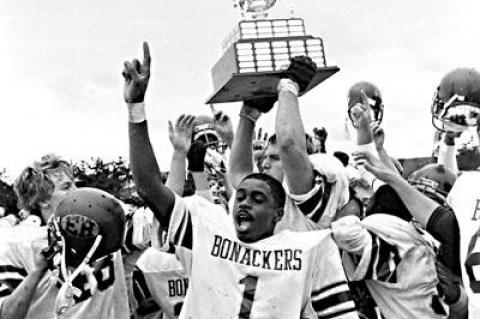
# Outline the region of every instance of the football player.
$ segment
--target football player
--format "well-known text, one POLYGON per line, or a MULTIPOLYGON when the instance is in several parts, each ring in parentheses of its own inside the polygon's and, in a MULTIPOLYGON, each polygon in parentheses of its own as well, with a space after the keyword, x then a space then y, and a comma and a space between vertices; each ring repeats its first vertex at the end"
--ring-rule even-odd
MULTIPOLYGON (((461 234, 460 254, 464 287, 467 291, 469 302, 469 318, 480 318, 480 203, 480 192, 478 186, 480 182, 480 171, 473 171, 463 172, 456 181, 447 197, 447 201, 454 211, 457 217, 461 234)), ((476 126, 478 135, 480 131, 480 120, 480 73, 474 69, 460 68, 447 73, 441 81, 435 93, 434 100, 431 108, 433 125, 438 129, 444 132, 461 132, 470 127, 476 126)))
MULTIPOLYGON (((278 82, 278 106, 275 125, 276 134, 271 137, 265 151, 262 166, 263 172, 283 183, 288 191, 287 203, 285 209, 285 216, 277 226, 278 231, 283 229, 308 230, 328 227, 338 210, 347 204, 349 195, 347 178, 343 167, 339 161, 332 156, 324 154, 307 155, 307 150, 305 129, 301 118, 297 96, 308 86, 316 71, 316 65, 306 57, 294 57, 283 78, 278 82)), ((255 125, 261 114, 269 111, 277 100, 277 96, 246 100, 241 108, 239 122, 232 149, 229 172, 235 187, 245 176, 253 172, 252 155, 252 142, 255 125)))
POLYGON ((15 182, 14 188, 19 201, 19 205, 23 213, 19 216, 21 221, 34 218, 38 220, 38 225, 45 225, 52 214, 57 203, 63 196, 76 189, 72 169, 69 163, 52 153, 44 155, 39 162, 34 162, 34 164, 25 168, 21 173, 15 182))
POLYGON ((64 194, 57 202, 45 200, 45 204, 54 206, 54 213, 49 219, 47 227, 33 227, 17 226, 1 232, 0 261, 2 272, 0 283, 0 318, 129 318, 128 302, 124 271, 119 250, 122 245, 125 228, 125 214, 119 202, 109 194, 99 190, 90 188, 82 188, 64 194))
POLYGON ((163 185, 160 173, 149 138, 143 102, 150 74, 150 57, 148 45, 144 43, 144 62, 126 60, 123 74, 125 78, 124 96, 128 106, 130 151, 133 176, 139 192, 150 205, 155 215, 163 225, 169 225, 169 241, 175 245, 190 279, 190 284, 180 318, 197 318, 268 317, 283 318, 306 317, 357 318, 354 305, 351 299, 337 248, 331 238, 328 230, 297 233, 286 231, 273 235, 275 225, 282 219, 285 200, 285 194, 282 186, 276 179, 264 174, 249 175, 239 182, 235 199, 235 206, 230 216, 226 214, 224 208, 197 196, 182 198, 163 185))
POLYGON ((332 223, 333 236, 337 244, 343 251, 343 261, 349 280, 353 281, 364 280, 382 315, 386 318, 448 318, 448 308, 440 297, 437 287, 438 281, 435 263, 437 242, 426 232, 395 216, 387 214, 373 214, 360 221, 357 216, 350 216, 344 217, 332 223))
POLYGON ((413 173, 410 177, 408 182, 399 175, 396 170, 387 167, 368 153, 356 153, 356 160, 364 164, 366 169, 387 184, 380 187, 374 196, 367 212, 371 215, 378 213, 394 215, 408 222, 414 220, 438 241, 441 245, 438 251, 438 258, 437 268, 441 291, 445 301, 449 305, 451 313, 455 314, 455 318, 462 318, 466 317, 467 298, 460 279, 461 275, 459 250, 460 240, 460 231, 456 217, 452 209, 446 204, 445 196, 455 181, 455 175, 440 164, 431 164, 413 173))
POLYGON ((189 280, 183 266, 177 259, 174 253, 165 252, 152 247, 146 250, 138 260, 135 271, 133 273, 133 303, 131 303, 133 313, 135 318, 150 319, 176 319, 180 313, 188 287, 189 280))

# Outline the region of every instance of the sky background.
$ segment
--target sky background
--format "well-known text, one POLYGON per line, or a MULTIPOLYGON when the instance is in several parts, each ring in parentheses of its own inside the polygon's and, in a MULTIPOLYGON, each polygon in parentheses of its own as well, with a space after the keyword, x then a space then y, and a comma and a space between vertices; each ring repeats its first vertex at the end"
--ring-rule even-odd
MULTIPOLYGON (((168 137, 167 120, 174 121, 181 113, 208 114, 211 110, 203 103, 212 92, 210 69, 221 56, 221 43, 240 18, 239 10, 234 9, 230 0, 110 0, 0 0, 0 56, 3 71, 0 80, 1 137, 0 168, 5 168, 10 176, 16 177, 21 169, 45 153, 54 152, 74 161, 99 156, 108 160, 128 156, 127 112, 123 100, 123 82, 121 71, 124 60, 142 56, 141 45, 143 40, 149 41, 152 58, 152 74, 146 99, 151 136, 161 169, 168 170, 172 150, 168 137)), ((293 0, 297 16, 304 18, 307 32, 324 40, 327 64, 337 66, 342 70, 300 99, 302 114, 307 131, 322 126, 328 129, 327 152, 348 148, 344 130, 347 90, 355 82, 365 79, 374 83, 382 90, 385 106, 384 127, 386 131, 386 147, 391 155, 399 157, 430 156, 433 132, 431 124, 430 106, 434 90, 443 75, 454 68, 466 66, 480 69, 480 1, 473 0, 293 0)), ((236 125, 239 103, 216 105, 231 116, 236 125)), ((259 125, 273 133, 274 111, 261 118, 259 125)), ((285 11, 285 1, 278 0, 276 11, 285 11)))

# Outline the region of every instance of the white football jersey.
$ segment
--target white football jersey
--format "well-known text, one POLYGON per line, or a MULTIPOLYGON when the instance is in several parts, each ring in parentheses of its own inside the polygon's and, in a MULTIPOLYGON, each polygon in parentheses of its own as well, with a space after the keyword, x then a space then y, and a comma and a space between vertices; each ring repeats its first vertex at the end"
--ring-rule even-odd
MULTIPOLYGON (((344 252, 343 259, 345 269, 350 280, 354 281, 365 280, 367 287, 382 313, 387 319, 434 318, 448 318, 448 308, 444 302, 439 296, 437 288, 438 281, 435 262, 438 243, 425 231, 418 229, 413 225, 395 216, 384 214, 373 214, 358 222, 363 224, 370 234, 372 239, 364 249, 361 257, 344 252)), ((335 231, 335 239, 339 239, 335 231)), ((342 233, 348 234, 346 230, 342 233)))
POLYGON ((192 256, 186 259, 192 264, 184 266, 190 279, 190 284, 181 313, 180 318, 318 318, 358 318, 355 309, 344 274, 338 249, 331 238, 329 230, 301 232, 284 231, 254 243, 244 243, 237 239, 231 214, 227 215, 221 206, 213 204, 197 196, 182 199, 176 195, 175 205, 170 222, 168 238, 179 250, 192 256))
MULTIPOLYGON (((73 281, 73 285, 78 289, 78 294, 74 295, 75 305, 66 311, 63 318, 82 319, 88 318, 109 319, 129 319, 129 314, 127 292, 121 254, 117 252, 110 258, 105 259, 104 264, 93 272, 98 284, 97 290, 92 297, 89 289, 87 279, 80 275, 73 281)), ((0 236, 0 305, 31 271, 35 269, 35 260, 39 257, 40 251, 48 246, 46 227, 31 227, 18 226, 8 229, 2 229, 0 236)), ((47 319, 56 318, 55 303, 60 287, 57 277, 53 275, 53 270, 48 270, 40 281, 35 292, 26 319, 47 319)))
POLYGON ((469 318, 480 319, 480 186, 480 171, 464 172, 456 181, 447 198, 447 201, 455 213, 458 221, 461 235, 460 254, 462 269, 463 284, 468 294, 469 302, 469 318))
POLYGON ((139 259, 137 263, 137 268, 134 272, 133 277, 133 294, 136 300, 136 306, 133 310, 137 318, 162 318, 173 319, 177 318, 180 313, 188 287, 188 278, 182 265, 177 259, 175 254, 164 252, 154 248, 148 248, 139 259), (160 316, 163 312, 163 317, 160 316))

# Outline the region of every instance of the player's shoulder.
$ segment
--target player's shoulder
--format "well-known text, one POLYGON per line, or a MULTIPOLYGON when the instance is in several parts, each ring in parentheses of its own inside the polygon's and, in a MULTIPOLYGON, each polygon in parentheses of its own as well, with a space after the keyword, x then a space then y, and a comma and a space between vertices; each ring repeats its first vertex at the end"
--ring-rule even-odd
POLYGON ((345 169, 340 161, 335 157, 331 155, 322 153, 318 153, 311 155, 309 155, 309 159, 314 169, 327 178, 327 181, 331 182, 335 181, 340 178, 347 179, 346 169, 345 169))
POLYGON ((191 213, 196 214, 200 212, 204 212, 209 215, 213 213, 217 213, 225 215, 226 211, 222 205, 218 205, 208 200, 201 196, 195 195, 185 197, 181 197, 175 193, 175 205, 174 209, 188 209, 191 213))
POLYGON ((330 242, 331 238, 331 229, 325 229, 306 231, 294 231, 286 229, 271 237, 273 241, 282 242, 294 246, 304 247, 305 249, 310 248, 317 246, 321 246, 326 243, 330 242))
POLYGON ((361 222, 368 230, 392 245, 405 247, 420 244, 425 244, 429 246, 436 246, 437 242, 433 238, 428 232, 418 227, 412 222, 408 222, 396 216, 385 214, 374 214, 364 218, 361 222))
POLYGON ((47 240, 48 232, 47 227, 25 226, 20 225, 18 226, 1 228, 3 229, 0 233, 0 243, 17 244, 29 244, 33 242, 47 240))
POLYGON ((174 254, 165 252, 151 247, 144 251, 137 263, 137 267, 144 272, 158 272, 159 270, 168 271, 180 270, 183 269, 182 264, 178 260, 174 254))

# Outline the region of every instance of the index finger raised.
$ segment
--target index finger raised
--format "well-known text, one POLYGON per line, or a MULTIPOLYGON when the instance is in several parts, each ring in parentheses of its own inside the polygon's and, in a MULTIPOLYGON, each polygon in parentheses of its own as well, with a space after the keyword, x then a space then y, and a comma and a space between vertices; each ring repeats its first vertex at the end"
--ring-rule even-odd
POLYGON ((149 46, 147 42, 143 42, 143 50, 144 54, 143 65, 144 66, 149 68, 151 63, 151 59, 149 46))
POLYGON ((368 97, 363 89, 362 91, 361 89, 361 94, 362 104, 366 106, 370 105, 369 104, 368 97))

